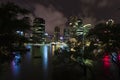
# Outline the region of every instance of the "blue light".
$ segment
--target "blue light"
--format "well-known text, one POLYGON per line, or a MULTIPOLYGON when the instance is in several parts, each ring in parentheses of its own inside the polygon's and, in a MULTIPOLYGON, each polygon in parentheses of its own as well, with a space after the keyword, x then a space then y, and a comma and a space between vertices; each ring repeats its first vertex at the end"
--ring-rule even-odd
POLYGON ((33 47, 30 45, 26 45, 27 50, 28 49, 31 49, 33 47))
POLYGON ((23 35, 23 31, 16 31, 16 33, 22 36, 23 35))
POLYGON ((20 53, 16 53, 15 58, 16 59, 21 59, 21 57, 20 53))
POLYGON ((23 35, 23 31, 22 30, 20 35, 23 35))
POLYGON ((15 54, 14 61, 16 65, 19 64, 20 60, 21 62, 21 57, 20 52, 15 52, 15 54))
POLYGON ((47 59, 48 57, 48 50, 47 46, 44 46, 44 58, 47 59))
POLYGON ((19 62, 21 61, 21 57, 20 52, 13 52, 13 53, 15 56, 11 64, 12 72, 13 70, 13 74, 16 78, 19 74, 20 72, 20 66, 19 62))
POLYGON ((16 65, 15 61, 13 60, 11 64, 12 72, 13 70, 13 74, 16 78, 19 74, 20 72, 20 65, 16 65))
POLYGON ((46 45, 42 48, 44 49, 43 52, 44 50, 43 55, 43 68, 46 70, 48 66, 48 46, 46 45))
POLYGON ((113 52, 112 55, 112 60, 116 62, 117 60, 117 53, 113 52))
POLYGON ((63 37, 61 35, 60 40, 63 40, 63 37))

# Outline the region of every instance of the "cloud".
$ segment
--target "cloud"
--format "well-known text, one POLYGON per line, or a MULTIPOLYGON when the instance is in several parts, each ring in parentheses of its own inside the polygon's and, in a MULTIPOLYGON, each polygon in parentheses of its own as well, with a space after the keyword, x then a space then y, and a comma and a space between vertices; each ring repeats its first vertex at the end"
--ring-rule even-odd
POLYGON ((79 0, 84 4, 88 4, 92 5, 95 4, 96 0, 79 0))
POLYGON ((90 24, 95 25, 96 21, 96 18, 92 17, 84 17, 83 20, 83 24, 90 24))
POLYGON ((81 4, 86 4, 95 6, 98 7, 96 6, 100 7, 111 6, 113 4, 113 0, 79 0, 83 3, 81 4))
POLYGON ((52 5, 50 5, 47 7, 44 6, 40 4, 36 4, 35 7, 34 15, 35 14, 37 16, 45 19, 46 23, 45 22, 46 28, 46 32, 50 33, 54 33, 54 27, 57 26, 58 26, 62 29, 63 29, 67 20, 65 16, 64 18, 64 15, 60 12, 55 9, 52 5))
POLYGON ((63 13, 55 9, 52 5, 53 4, 50 4, 47 6, 40 2, 43 2, 41 0, 37 1, 39 0, 11 0, 13 1, 9 0, 1 0, 0 2, 4 2, 5 3, 9 1, 10 2, 14 2, 20 6, 24 8, 26 8, 32 11, 33 13, 33 15, 29 15, 32 20, 33 20, 33 16, 44 18, 46 22, 45 24, 46 26, 45 25, 46 29, 46 33, 47 32, 51 34, 55 33, 54 32, 54 28, 55 26, 59 26, 61 29, 61 33, 63 33, 63 29, 65 26, 65 22, 66 24, 67 19, 63 14, 63 13))
POLYGON ((108 6, 112 6, 113 5, 113 1, 109 0, 100 0, 98 4, 98 7, 101 8, 108 6))
POLYGON ((61 28, 65 28, 62 26, 65 26, 65 22, 67 21, 66 17, 75 16, 79 16, 80 13, 80 17, 78 18, 82 18, 84 22, 85 23, 89 23, 93 24, 102 20, 104 21, 106 19, 112 18, 118 20, 119 22, 119 17, 118 17, 120 12, 118 10, 120 2, 120 0, 0 0, 1 3, 1 1, 5 2, 8 1, 12 1, 20 5, 21 6, 31 10, 35 15, 36 16, 44 18, 46 21, 46 29, 47 27, 46 31, 50 33, 52 33, 54 31, 54 27, 56 26, 60 26, 61 28))
POLYGON ((97 5, 100 7, 105 7, 107 5, 108 1, 107 0, 103 0, 97 5))

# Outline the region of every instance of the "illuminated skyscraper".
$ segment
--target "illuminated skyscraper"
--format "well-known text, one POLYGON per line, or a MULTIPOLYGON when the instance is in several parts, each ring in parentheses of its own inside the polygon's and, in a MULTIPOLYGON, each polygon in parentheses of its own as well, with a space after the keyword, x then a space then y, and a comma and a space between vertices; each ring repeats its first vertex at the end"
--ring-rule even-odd
POLYGON ((45 41, 45 20, 42 18, 35 18, 33 22, 33 41, 39 43, 41 43, 45 41))
POLYGON ((68 28, 64 28, 64 41, 68 41, 69 37, 70 37, 69 33, 69 29, 68 28))

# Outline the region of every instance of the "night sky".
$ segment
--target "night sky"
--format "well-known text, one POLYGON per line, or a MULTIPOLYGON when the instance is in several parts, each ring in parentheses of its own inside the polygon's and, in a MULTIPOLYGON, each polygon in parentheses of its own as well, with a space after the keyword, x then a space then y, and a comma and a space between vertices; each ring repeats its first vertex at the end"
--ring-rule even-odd
POLYGON ((10 1, 14 2, 22 7, 26 8, 32 11, 32 15, 38 17, 44 18, 46 22, 46 30, 48 33, 52 33, 54 29, 55 26, 59 26, 63 29, 67 20, 70 16, 79 16, 79 18, 83 19, 84 24, 88 23, 95 24, 99 22, 107 20, 111 18, 116 22, 120 22, 120 0, 0 0, 0 2, 5 2, 10 1))

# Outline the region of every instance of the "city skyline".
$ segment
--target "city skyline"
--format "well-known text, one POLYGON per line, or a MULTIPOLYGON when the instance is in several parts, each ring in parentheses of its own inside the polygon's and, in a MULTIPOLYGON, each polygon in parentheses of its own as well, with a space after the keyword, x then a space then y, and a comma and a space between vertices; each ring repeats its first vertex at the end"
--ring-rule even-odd
MULTIPOLYGON (((90 23, 91 24, 97 24, 95 23, 105 21, 111 18, 116 22, 120 22, 119 17, 120 9, 119 11, 120 6, 119 5, 120 1, 118 0, 87 0, 64 0, 66 1, 60 0, 12 0, 12 2, 14 2, 24 8, 26 8, 32 11, 33 16, 38 17, 44 18, 46 22, 46 32, 51 33, 54 31, 54 27, 59 26, 62 30, 65 26, 65 24, 69 17, 72 16, 76 16, 80 17, 83 21, 84 24, 90 23)), ((0 2, 7 2, 7 1, 11 2, 11 0, 1 0, 0 2)))

